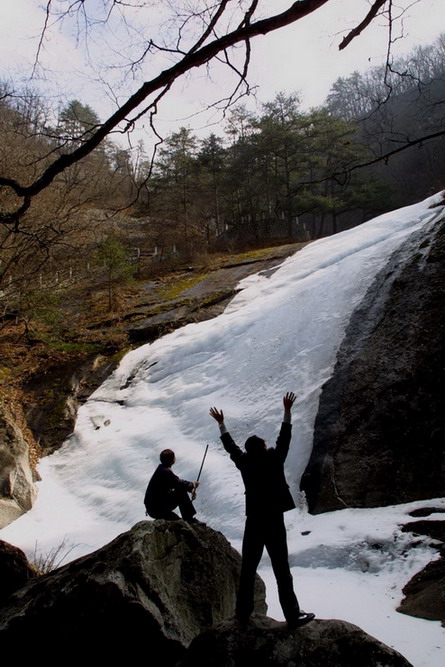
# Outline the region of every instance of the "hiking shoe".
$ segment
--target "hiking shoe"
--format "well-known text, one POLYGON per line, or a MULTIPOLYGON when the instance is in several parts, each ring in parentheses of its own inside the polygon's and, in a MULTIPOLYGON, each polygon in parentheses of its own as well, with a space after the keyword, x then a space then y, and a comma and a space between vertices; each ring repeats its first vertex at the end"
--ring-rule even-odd
POLYGON ((301 610, 297 615, 287 620, 287 623, 290 628, 296 628, 306 624, 311 621, 315 618, 315 613, 307 613, 301 610))

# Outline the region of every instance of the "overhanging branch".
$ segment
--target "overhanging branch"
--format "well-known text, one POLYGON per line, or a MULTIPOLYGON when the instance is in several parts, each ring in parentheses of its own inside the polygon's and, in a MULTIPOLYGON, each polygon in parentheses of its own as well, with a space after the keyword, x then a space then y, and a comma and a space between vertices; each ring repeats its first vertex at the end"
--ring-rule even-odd
MULTIPOLYGON (((70 153, 59 156, 53 163, 48 166, 41 176, 28 186, 23 186, 16 182, 9 179, 2 179, 0 185, 12 187, 16 194, 27 199, 32 198, 52 183, 56 176, 91 153, 122 121, 126 120, 133 111, 151 95, 160 89, 171 86, 174 81, 185 73, 208 62, 218 54, 241 42, 248 43, 251 38, 271 32, 291 24, 310 14, 330 0, 306 0, 293 3, 287 10, 279 14, 251 23, 250 19, 233 31, 195 49, 191 49, 180 61, 162 72, 152 80, 143 84, 120 108, 81 145, 70 153)), ((17 219, 22 215, 23 206, 13 214, 17 219)))

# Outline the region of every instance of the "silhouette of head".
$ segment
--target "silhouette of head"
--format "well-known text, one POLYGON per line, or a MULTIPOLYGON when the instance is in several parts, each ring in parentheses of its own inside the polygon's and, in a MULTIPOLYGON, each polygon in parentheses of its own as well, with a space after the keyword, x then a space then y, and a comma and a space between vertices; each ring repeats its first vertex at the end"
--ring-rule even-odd
POLYGON ((160 454, 160 460, 163 466, 170 467, 175 463, 175 454, 172 450, 168 449, 164 449, 160 454))
POLYGON ((247 453, 251 453, 255 454, 267 450, 266 442, 261 438, 255 435, 248 437, 245 443, 245 449, 247 453))

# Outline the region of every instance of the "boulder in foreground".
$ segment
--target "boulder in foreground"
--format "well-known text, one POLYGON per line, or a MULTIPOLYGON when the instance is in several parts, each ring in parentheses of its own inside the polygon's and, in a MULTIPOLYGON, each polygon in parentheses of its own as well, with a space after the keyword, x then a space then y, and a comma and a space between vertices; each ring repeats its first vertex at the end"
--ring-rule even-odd
POLYGON ((54 658, 108 661, 132 660, 153 667, 242 667, 253 664, 257 667, 358 667, 409 667, 409 663, 401 656, 355 626, 341 621, 316 620, 298 629, 290 630, 287 625, 266 617, 265 591, 263 582, 257 577, 256 612, 246 627, 229 618, 233 618, 241 558, 222 534, 200 523, 190 524, 180 521, 143 521, 102 548, 48 574, 30 581, 6 599, 0 611, 0 642, 2 654, 34 658, 38 654, 51 663, 54 658))
MULTIPOLYGON (((25 637, 28 643, 48 643, 50 651, 57 645, 83 656, 93 650, 99 653, 137 655, 143 646, 147 647, 146 663, 163 666, 174 665, 194 637, 206 629, 233 615, 241 557, 222 534, 200 523, 189 524, 179 521, 143 521, 102 548, 29 583, 10 597, 0 613, 0 643, 2 647, 20 645, 25 637), (154 659, 155 654, 163 657, 154 659)), ((257 611, 264 613, 266 609, 264 584, 257 578, 257 611)))
POLYGON ((22 587, 32 578, 36 576, 36 571, 28 562, 24 552, 6 542, 0 540, 0 606, 4 604, 7 598, 14 592, 22 587))

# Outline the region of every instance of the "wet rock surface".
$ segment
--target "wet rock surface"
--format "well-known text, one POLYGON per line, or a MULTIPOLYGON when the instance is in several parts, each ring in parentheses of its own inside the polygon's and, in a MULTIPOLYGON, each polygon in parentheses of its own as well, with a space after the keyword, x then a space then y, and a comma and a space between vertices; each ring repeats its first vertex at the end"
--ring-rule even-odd
POLYGON ((396 253, 378 276, 351 320, 338 355, 333 377, 323 386, 315 425, 313 453, 302 480, 302 487, 307 495, 310 511, 316 513, 348 507, 374 507, 445 496, 445 225, 442 218, 432 226, 427 234, 423 231, 412 234, 396 253))
POLYGON ((251 274, 264 272, 265 276, 270 276, 286 258, 293 254, 305 244, 298 243, 281 246, 273 249, 266 255, 258 258, 248 259, 242 262, 231 262, 209 273, 195 285, 181 292, 180 297, 163 304, 160 312, 160 305, 157 299, 145 299, 131 316, 139 315, 137 322, 129 324, 127 328, 131 342, 151 342, 160 336, 189 323, 202 321, 213 318, 222 313, 226 306, 238 291, 238 283, 251 274))
POLYGON ((30 379, 24 386, 24 401, 23 406, 29 428, 42 449, 43 454, 50 454, 61 445, 67 436, 72 433, 77 415, 78 408, 116 368, 117 362, 111 352, 109 356, 96 354, 82 360, 69 360, 64 363, 59 362, 48 367, 44 373, 30 379))

